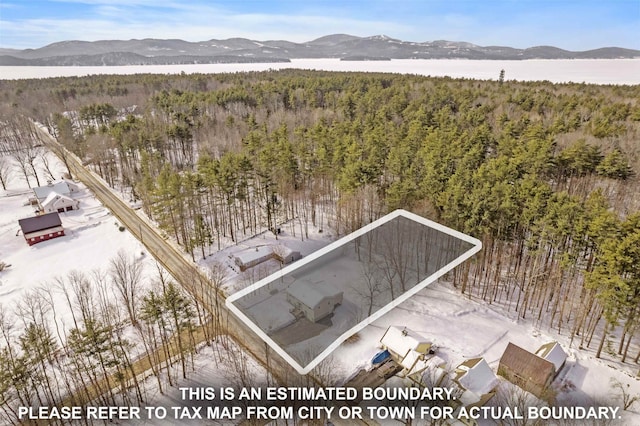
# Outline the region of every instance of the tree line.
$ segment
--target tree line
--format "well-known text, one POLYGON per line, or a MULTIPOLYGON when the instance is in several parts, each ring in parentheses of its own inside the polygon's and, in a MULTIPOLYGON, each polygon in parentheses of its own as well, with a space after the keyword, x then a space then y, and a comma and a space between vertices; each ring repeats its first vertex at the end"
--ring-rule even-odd
POLYGON ((454 284, 465 295, 501 305, 541 325, 570 335, 582 347, 597 345, 598 357, 616 329, 616 352, 625 361, 638 361, 640 282, 638 247, 640 199, 638 192, 640 108, 639 86, 606 86, 541 82, 488 81, 365 73, 339 73, 287 70, 216 75, 138 76, 94 76, 1 83, 7 117, 27 115, 46 123, 53 135, 114 187, 128 191, 131 198, 195 259, 264 230, 275 230, 282 222, 299 223, 299 236, 305 238, 308 224, 344 235, 396 208, 405 208, 482 239, 484 251, 451 275, 454 284))

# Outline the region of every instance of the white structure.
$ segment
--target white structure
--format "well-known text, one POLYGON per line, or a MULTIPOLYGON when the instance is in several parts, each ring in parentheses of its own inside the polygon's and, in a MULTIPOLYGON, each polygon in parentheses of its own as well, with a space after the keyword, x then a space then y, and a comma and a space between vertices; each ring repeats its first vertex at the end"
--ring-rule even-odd
POLYGON ((63 195, 70 197, 74 194, 79 192, 79 187, 74 183, 70 181, 66 180, 63 180, 55 182, 48 182, 47 186, 42 186, 33 188, 34 193, 39 202, 41 203, 48 197, 50 193, 54 192, 58 194, 63 195))
POLYGON ((272 246, 257 246, 257 247, 245 250, 234 255, 234 260, 241 270, 244 271, 249 268, 272 259, 277 260, 284 264, 289 264, 301 258, 302 257, 299 251, 295 251, 281 244, 279 244, 272 246))
POLYGON ((409 330, 405 327, 390 326, 380 340, 381 345, 391 353, 395 360, 409 370, 413 368, 413 364, 431 349, 432 343, 418 333, 409 330))
POLYGON ((335 306, 341 304, 343 299, 343 292, 326 283, 313 283, 307 280, 300 280, 289 286, 287 290, 287 299, 294 308, 300 310, 311 322, 316 322, 333 313, 335 306))
POLYGON ((542 346, 534 353, 538 356, 554 364, 555 368, 555 375, 557 375, 565 364, 567 357, 567 355, 562 348, 558 342, 550 342, 542 346))
POLYGON ((476 358, 465 361, 456 368, 454 380, 459 386, 464 393, 457 399, 465 406, 480 406, 484 404, 495 395, 499 380, 487 363, 483 358, 476 358))
POLYGON ((51 192, 40 204, 43 212, 48 213, 56 212, 61 213, 66 211, 75 210, 79 209, 79 201, 71 198, 65 195, 59 194, 55 192, 51 192))
POLYGON ((411 369, 406 372, 406 377, 421 387, 428 387, 439 386, 444 379, 447 373, 446 370, 446 362, 441 358, 435 355, 424 359, 421 359, 414 363, 411 369))
POLYGON ((272 250, 273 252, 274 258, 278 260, 282 263, 286 265, 298 260, 302 258, 301 253, 298 251, 293 250, 281 244, 273 246, 272 250))
POLYGON ((273 258, 273 251, 271 247, 267 246, 260 246, 245 250, 234 255, 234 260, 241 270, 244 271, 249 268, 269 260, 273 258))

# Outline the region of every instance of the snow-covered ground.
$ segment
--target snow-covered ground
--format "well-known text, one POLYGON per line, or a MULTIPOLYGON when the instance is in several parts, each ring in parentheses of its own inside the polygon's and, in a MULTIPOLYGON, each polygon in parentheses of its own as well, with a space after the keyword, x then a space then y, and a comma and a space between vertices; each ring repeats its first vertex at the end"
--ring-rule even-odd
MULTIPOLYGON (((628 386, 628 394, 640 396, 640 381, 637 367, 630 363, 622 364, 604 352, 602 360, 594 358, 596 343, 589 349, 580 350, 570 344, 567 333, 559 334, 551 330, 537 328, 532 321, 518 318, 517 314, 459 294, 445 279, 434 283, 358 333, 357 337, 344 343, 325 360, 320 368, 330 371, 335 380, 331 385, 343 384, 359 370, 369 368, 371 360, 379 350, 379 341, 388 326, 406 326, 433 341, 437 349, 437 355, 445 361, 449 367, 454 367, 470 358, 483 357, 495 373, 500 358, 509 341, 534 353, 541 345, 558 340, 568 355, 567 363, 552 386, 558 393, 557 403, 567 406, 621 406, 621 393, 611 387, 611 379, 628 386)), ((328 233, 320 234, 310 226, 310 236, 302 240, 299 231, 294 238, 290 228, 285 225, 277 240, 272 233, 266 232, 225 249, 199 262, 204 267, 213 260, 225 264, 225 290, 230 294, 279 269, 280 263, 271 259, 241 273, 233 261, 234 253, 271 245, 283 244, 306 255, 327 245, 334 239, 328 233)), ((619 411, 621 418, 607 424, 631 426, 640 424, 640 404, 636 404, 628 411, 619 411)), ((198 374, 197 382, 185 381, 183 386, 219 385, 221 372, 214 369, 198 374)), ((515 387, 501 377, 498 394, 487 405, 504 406, 504 395, 512 394, 515 387)), ((175 395, 166 397, 159 395, 153 404, 166 406, 175 405, 175 395)), ((491 424, 490 420, 480 424, 491 424)), ((281 315, 274 313, 280 320, 281 315)))
MULTIPOLYGON (((145 397, 145 402, 139 419, 123 423, 130 425, 156 425, 165 426, 187 424, 202 424, 198 419, 190 422, 185 419, 178 419, 171 407, 187 407, 188 413, 193 413, 193 407, 202 407, 201 412, 206 419, 206 406, 225 406, 220 400, 220 389, 224 387, 234 389, 260 387, 269 384, 267 371, 253 359, 245 354, 236 344, 229 340, 224 345, 220 340, 209 346, 201 346, 191 368, 198 373, 188 380, 180 379, 171 387, 166 387, 161 394, 156 384, 156 378, 148 377, 142 385, 142 392, 145 397), (190 396, 179 389, 187 387, 196 390, 207 389, 214 394, 207 394, 212 397, 212 401, 199 397, 203 395, 190 396), (166 418, 160 419, 154 416, 156 406, 166 408, 168 412, 166 418)), ((237 424, 238 421, 218 419, 209 423, 213 424, 237 424)), ((238 405, 235 397, 231 405, 238 405)))
POLYGON ((640 59, 523 60, 519 61, 487 60, 422 60, 402 59, 387 61, 341 61, 337 59, 292 59, 290 63, 220 64, 136 66, 36 67, 0 66, 1 79, 18 79, 69 76, 82 76, 100 74, 123 74, 152 73, 156 74, 203 73, 222 73, 260 71, 286 69, 306 69, 332 71, 349 71, 382 72, 490 80, 497 80, 501 70, 505 70, 505 80, 534 81, 546 80, 556 83, 568 82, 602 84, 640 84, 640 59))
POLYGON ((229 240, 224 241, 222 245, 224 249, 198 261, 198 265, 206 270, 210 265, 218 263, 223 265, 226 278, 222 288, 228 296, 267 276, 283 267, 279 261, 271 259, 250 268, 243 272, 235 262, 234 256, 251 252, 255 253, 257 249, 267 248, 272 249, 281 245, 298 252, 304 257, 331 243, 334 239, 331 233, 321 232, 310 224, 308 226, 308 235, 300 230, 295 220, 281 226, 281 233, 276 236, 271 231, 264 231, 253 237, 242 240, 235 243, 229 240))
MULTIPOLYGON (((617 407, 622 404, 621 395, 611 387, 611 378, 628 385, 630 394, 640 394, 640 381, 634 377, 629 364, 622 366, 615 361, 593 359, 593 351, 581 351, 568 345, 567 336, 534 328, 529 321, 515 319, 513 315, 503 312, 496 312, 493 307, 461 296, 444 281, 437 281, 360 332, 357 338, 343 344, 324 362, 323 369, 330 371, 336 382, 328 385, 342 385, 359 370, 369 368, 371 359, 379 350, 379 341, 388 326, 395 325, 406 326, 432 340, 436 347, 436 355, 446 362, 449 367, 454 367, 469 358, 483 357, 495 373, 500 357, 509 341, 531 351, 550 341, 559 341, 569 356, 565 366, 553 385, 558 392, 558 403, 565 406, 608 406, 617 407)), ((238 385, 230 381, 228 361, 219 365, 212 363, 212 349, 204 348, 196 357, 197 377, 179 383, 162 395, 152 390, 146 405, 168 407, 186 405, 212 404, 212 402, 185 402, 178 390, 179 386, 197 388, 212 386, 216 387, 238 385)), ((620 418, 610 422, 589 422, 594 425, 602 424, 632 426, 640 424, 640 408, 638 404, 629 411, 618 410, 620 418)), ((499 394, 489 401, 488 406, 505 406, 505 397, 517 388, 500 377, 499 394)), ((249 363, 257 381, 251 385, 264 382, 266 372, 254 363, 249 363)), ((148 420, 136 423, 169 425, 174 424, 184 424, 170 416, 161 423, 148 420)), ((395 376, 386 384, 402 386, 408 384, 395 376)), ((384 425, 398 425, 398 421, 378 421, 384 425)), ((490 425, 496 423, 490 420, 480 420, 479 425, 490 425)), ((237 355, 232 347, 226 353, 231 358, 237 355)), ((552 425, 558 422, 548 421, 541 423, 552 425)), ((412 424, 428 424, 418 420, 412 424)), ((580 421, 571 424, 588 424, 580 421)))
MULTIPOLYGON (((358 339, 351 339, 340 346, 327 361, 338 384, 352 376, 361 368, 367 368, 373 355, 378 351, 378 342, 389 325, 406 326, 432 340, 438 348, 437 355, 453 367, 470 357, 484 357, 494 371, 508 341, 531 351, 552 340, 558 340, 570 356, 557 385, 559 403, 567 405, 621 405, 620 394, 611 387, 611 378, 627 385, 630 394, 640 394, 640 383, 637 365, 621 364, 606 353, 602 359, 594 359, 594 348, 582 350, 570 346, 567 334, 558 334, 550 330, 536 328, 531 321, 519 319, 515 314, 460 295, 443 280, 431 285, 358 333, 358 339)), ((50 285, 55 277, 61 277, 73 270, 88 272, 98 268, 104 271, 110 259, 123 249, 143 262, 149 275, 155 273, 155 261, 144 253, 142 245, 127 232, 120 232, 114 219, 83 186, 79 196, 81 210, 60 214, 68 235, 29 247, 18 232, 17 220, 32 215, 34 208, 25 204, 31 193, 26 183, 14 171, 8 184, 9 190, 0 192, 0 261, 12 265, 0 274, 0 305, 12 308, 32 289, 50 285)), ((334 239, 329 232, 322 233, 310 226, 308 238, 302 236, 295 223, 284 225, 278 239, 269 231, 231 246, 198 262, 205 268, 213 261, 224 264, 226 275, 225 288, 230 294, 279 269, 280 263, 271 259, 242 273, 232 260, 235 253, 261 246, 282 244, 305 255, 327 245, 334 239)), ((215 347, 202 349, 195 359, 196 378, 180 382, 178 386, 226 386, 235 365, 213 361, 215 347)), ((156 394, 151 380, 147 391, 150 405, 170 407, 181 399, 177 386, 170 389, 164 395, 156 394)), ((630 411, 621 412, 622 418, 610 423, 617 425, 640 425, 640 407, 637 403, 630 411)), ((229 348, 226 353, 229 359, 241 356, 238 348, 229 348)), ((265 377, 255 363, 249 361, 257 377, 265 377)), ((55 175, 61 175, 64 170, 58 162, 54 164, 55 175)), ((68 326, 71 320, 58 311, 59 318, 68 326)), ((511 385, 502 380, 500 387, 509 390, 511 385)), ((66 300, 59 299, 60 306, 66 306, 66 300)), ((495 399, 488 404, 496 404, 499 400, 495 399)))
MULTIPOLYGON (((64 280, 73 270, 89 276, 97 271, 107 275, 110 261, 120 253, 140 264, 142 268, 142 288, 147 288, 152 280, 156 279, 158 272, 156 261, 146 253, 146 248, 127 231, 121 232, 116 218, 80 183, 80 191, 72 197, 80 201, 79 209, 59 214, 65 232, 63 236, 29 246, 22 235, 18 220, 34 216, 36 207, 28 204, 28 199, 35 195, 15 166, 7 183, 7 191, 0 190, 0 261, 10 265, 0 273, 0 303, 5 311, 15 311, 29 292, 45 289, 49 292, 59 326, 63 329, 72 328, 73 322, 67 300, 56 279, 64 280)), ((62 176, 66 170, 53 154, 47 153, 54 177, 62 176)), ((47 181, 42 170, 38 170, 40 183, 45 186, 47 181)), ((23 326, 19 321, 12 331, 19 334, 23 326)), ((35 179, 30 177, 30 185, 35 186, 35 179)), ((110 297, 117 298, 114 292, 110 297)))
MULTIPOLYGON (((431 340, 437 348, 436 354, 454 368, 468 358, 483 357, 496 373, 500 358, 509 341, 531 352, 535 351, 543 344, 553 341, 559 341, 568 356, 566 364, 553 385, 559 393, 557 399, 559 404, 571 406, 610 405, 621 406, 620 394, 612 389, 610 380, 614 379, 624 384, 629 384, 629 394, 640 394, 640 377, 636 376, 639 367, 628 363, 624 365, 604 355, 603 359, 594 359, 594 350, 580 350, 569 346, 569 336, 533 327, 530 321, 518 319, 515 313, 499 312, 492 306, 462 296, 445 281, 439 281, 432 284, 359 333, 359 339, 353 343, 346 342, 333 353, 332 362, 343 378, 352 375, 355 368, 369 368, 372 357, 379 351, 379 340, 389 326, 405 326, 431 340)), ((616 425, 640 425, 640 402, 630 411, 621 411, 621 419, 612 423, 616 425)), ((502 379, 500 387, 507 392, 514 386, 502 379)), ((494 398, 488 405, 499 403, 499 398, 494 398)))

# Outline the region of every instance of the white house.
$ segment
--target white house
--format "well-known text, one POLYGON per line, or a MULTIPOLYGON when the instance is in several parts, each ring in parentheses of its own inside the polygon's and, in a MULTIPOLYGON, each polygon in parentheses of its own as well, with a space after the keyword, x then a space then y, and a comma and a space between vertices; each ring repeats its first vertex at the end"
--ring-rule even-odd
POLYGON ((302 257, 299 251, 298 252, 280 244, 272 246, 260 246, 244 250, 235 254, 233 259, 242 271, 267 261, 271 259, 275 259, 284 264, 288 264, 300 259, 302 257))
POLYGON ((557 375, 565 364, 567 357, 567 355, 562 348, 558 342, 553 341, 541 346, 535 353, 538 356, 554 364, 555 370, 555 375, 557 375))
POLYGON ((55 192, 50 192, 49 194, 40 204, 43 212, 46 213, 56 212, 61 213, 66 211, 75 210, 79 209, 79 201, 71 198, 65 195, 59 194, 55 192))
POLYGON ((65 179, 60 181, 54 182, 49 181, 47 185, 33 188, 34 193, 39 202, 43 201, 48 197, 50 193, 54 192, 58 194, 63 195, 70 197, 79 191, 79 187, 74 183, 65 179))
MULTIPOLYGON (((380 342, 383 348, 387 349, 398 363, 402 364, 406 357, 407 360, 405 363, 413 364, 423 355, 431 349, 432 343, 418 333, 409 330, 405 327, 390 326, 382 337, 380 342)), ((406 365, 405 368, 411 370, 411 365, 406 365)))
POLYGON ((462 391, 462 395, 457 399, 465 406, 482 406, 495 395, 499 380, 487 363, 483 358, 474 358, 465 361, 458 366, 455 371, 454 382, 457 383, 462 391))
POLYGON ((313 283, 307 280, 299 280, 290 285, 287 290, 287 299, 292 306, 300 311, 312 322, 316 322, 333 313, 335 306, 341 304, 343 300, 343 292, 326 283, 313 283))

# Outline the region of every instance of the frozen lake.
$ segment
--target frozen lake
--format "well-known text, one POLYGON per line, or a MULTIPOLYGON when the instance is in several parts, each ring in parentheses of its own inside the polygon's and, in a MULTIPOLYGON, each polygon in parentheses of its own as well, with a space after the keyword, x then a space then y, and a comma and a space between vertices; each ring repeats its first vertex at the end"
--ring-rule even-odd
POLYGON ((603 84, 640 84, 640 58, 635 59, 567 60, 534 60, 512 61, 476 60, 416 60, 366 61, 341 61, 337 59, 294 59, 289 63, 219 64, 136 66, 54 67, 20 67, 0 66, 0 79, 19 79, 67 76, 80 76, 98 74, 128 74, 151 73, 157 74, 200 73, 225 73, 284 69, 288 68, 339 71, 383 72, 432 76, 449 76, 455 78, 464 78, 488 80, 497 80, 501 69, 505 69, 505 80, 533 81, 546 80, 556 83, 569 82, 603 84))

